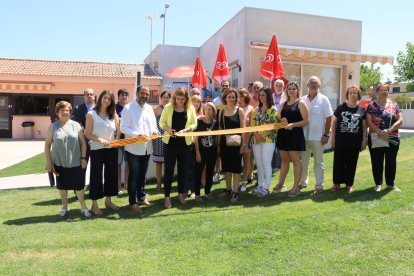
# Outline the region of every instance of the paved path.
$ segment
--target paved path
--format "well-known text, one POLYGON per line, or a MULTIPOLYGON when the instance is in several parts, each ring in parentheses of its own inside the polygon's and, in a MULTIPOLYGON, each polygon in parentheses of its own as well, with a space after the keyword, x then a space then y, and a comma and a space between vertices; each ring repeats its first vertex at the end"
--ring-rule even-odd
POLYGON ((43 152, 44 148, 44 140, 36 140, 4 139, 0 139, 0 170, 23 161, 38 154, 43 152))
POLYGON ((0 178, 0 190, 9 189, 29 188, 36 187, 48 187, 49 185, 48 175, 49 174, 46 173, 42 174, 32 174, 19 176, 5 177, 0 178))

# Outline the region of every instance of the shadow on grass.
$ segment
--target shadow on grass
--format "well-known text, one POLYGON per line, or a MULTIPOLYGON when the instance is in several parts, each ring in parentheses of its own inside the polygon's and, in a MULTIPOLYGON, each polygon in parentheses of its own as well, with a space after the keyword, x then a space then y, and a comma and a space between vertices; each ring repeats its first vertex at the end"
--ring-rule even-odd
MULTIPOLYGON (((296 202, 309 199, 315 202, 320 203, 332 201, 342 198, 344 202, 351 203, 363 201, 371 201, 379 199, 389 193, 391 190, 385 189, 380 192, 374 192, 372 188, 368 188, 364 190, 357 190, 350 194, 344 189, 334 192, 330 190, 325 190, 321 195, 312 195, 312 191, 305 191, 293 199, 288 197, 288 191, 276 194, 271 194, 265 197, 257 198, 249 192, 254 188, 250 187, 246 192, 240 193, 238 202, 234 203, 230 203, 230 197, 217 197, 223 189, 217 189, 212 191, 213 201, 205 201, 199 204, 190 198, 184 206, 180 204, 177 196, 172 196, 171 200, 173 208, 169 210, 164 210, 164 199, 163 197, 152 200, 153 206, 146 207, 142 207, 144 213, 138 214, 131 212, 128 205, 123 207, 118 211, 109 210, 102 208, 104 215, 99 217, 94 216, 89 219, 82 218, 79 209, 70 210, 65 218, 62 218, 57 215, 51 215, 28 217, 5 221, 4 224, 9 225, 22 225, 42 223, 81 222, 86 220, 103 219, 111 220, 128 219, 148 219, 160 217, 183 216, 196 215, 200 213, 221 212, 225 210, 240 207, 244 208, 257 207, 272 207, 287 202, 296 202)), ((60 205, 60 199, 51 200, 33 203, 33 205, 43 206, 52 205, 60 205)), ((163 193, 154 189, 148 189, 148 193, 153 195, 163 193)), ((125 193, 118 197, 127 199, 128 195, 125 193)), ((171 194, 176 195, 176 186, 174 192, 171 194)), ((74 197, 69 200, 75 202, 74 197)))

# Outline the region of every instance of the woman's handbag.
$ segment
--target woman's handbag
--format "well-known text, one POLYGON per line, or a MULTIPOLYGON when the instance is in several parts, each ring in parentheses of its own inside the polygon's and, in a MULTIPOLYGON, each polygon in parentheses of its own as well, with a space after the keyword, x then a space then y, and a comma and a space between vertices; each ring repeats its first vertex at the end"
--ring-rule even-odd
POLYGON ((235 134, 231 134, 233 135, 228 135, 224 136, 226 137, 226 146, 240 146, 241 144, 241 135, 235 134))
POLYGON ((378 133, 370 133, 371 141, 371 148, 378 148, 389 147, 389 142, 380 138, 378 133))
MULTIPOLYGON (((239 134, 227 134, 229 135, 225 135, 225 138, 226 146, 238 147, 241 146, 241 135, 239 134)), ((226 129, 225 125, 225 121, 224 114, 223 112, 223 125, 224 129, 226 129)), ((238 108, 237 111, 238 113, 238 108)))

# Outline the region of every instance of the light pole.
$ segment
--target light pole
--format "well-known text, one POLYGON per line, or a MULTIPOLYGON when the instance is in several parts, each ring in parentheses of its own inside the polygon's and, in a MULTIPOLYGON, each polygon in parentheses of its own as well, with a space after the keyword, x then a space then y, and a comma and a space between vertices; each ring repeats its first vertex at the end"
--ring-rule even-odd
POLYGON ((165 10, 163 14, 161 14, 160 18, 164 19, 163 20, 163 44, 165 44, 165 21, 167 9, 171 6, 170 5, 169 3, 165 3, 165 10))
POLYGON ((152 25, 153 17, 148 15, 147 15, 144 17, 148 20, 150 20, 150 57, 149 55, 150 59, 150 64, 152 64, 152 56, 151 58, 152 54, 152 25))

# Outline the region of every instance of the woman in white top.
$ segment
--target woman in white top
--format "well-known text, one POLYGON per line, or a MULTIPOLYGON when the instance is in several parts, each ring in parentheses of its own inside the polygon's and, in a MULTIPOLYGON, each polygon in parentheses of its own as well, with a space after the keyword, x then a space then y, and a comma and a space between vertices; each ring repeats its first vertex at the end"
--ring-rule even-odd
POLYGON ((105 207, 112 210, 117 210, 120 208, 112 203, 111 197, 118 194, 117 181, 117 156, 118 152, 116 148, 108 148, 109 141, 120 138, 119 119, 115 111, 115 101, 113 93, 109 90, 104 90, 100 95, 94 109, 87 114, 85 133, 86 138, 91 141, 91 151, 90 156, 91 160, 90 177, 90 192, 89 197, 92 201, 91 213, 98 216, 103 214, 98 205, 97 200, 106 197, 105 202, 105 207))
MULTIPOLYGON (((242 192, 246 191, 246 184, 252 182, 252 175, 254 164, 254 160, 251 149, 249 149, 242 155, 243 161, 243 174, 240 191, 242 192)), ((245 125, 249 127, 254 111, 254 107, 250 104, 251 96, 248 90, 244 88, 238 89, 239 101, 239 105, 244 112, 245 116, 245 125)), ((250 133, 247 133, 248 137, 250 137, 250 133)))

